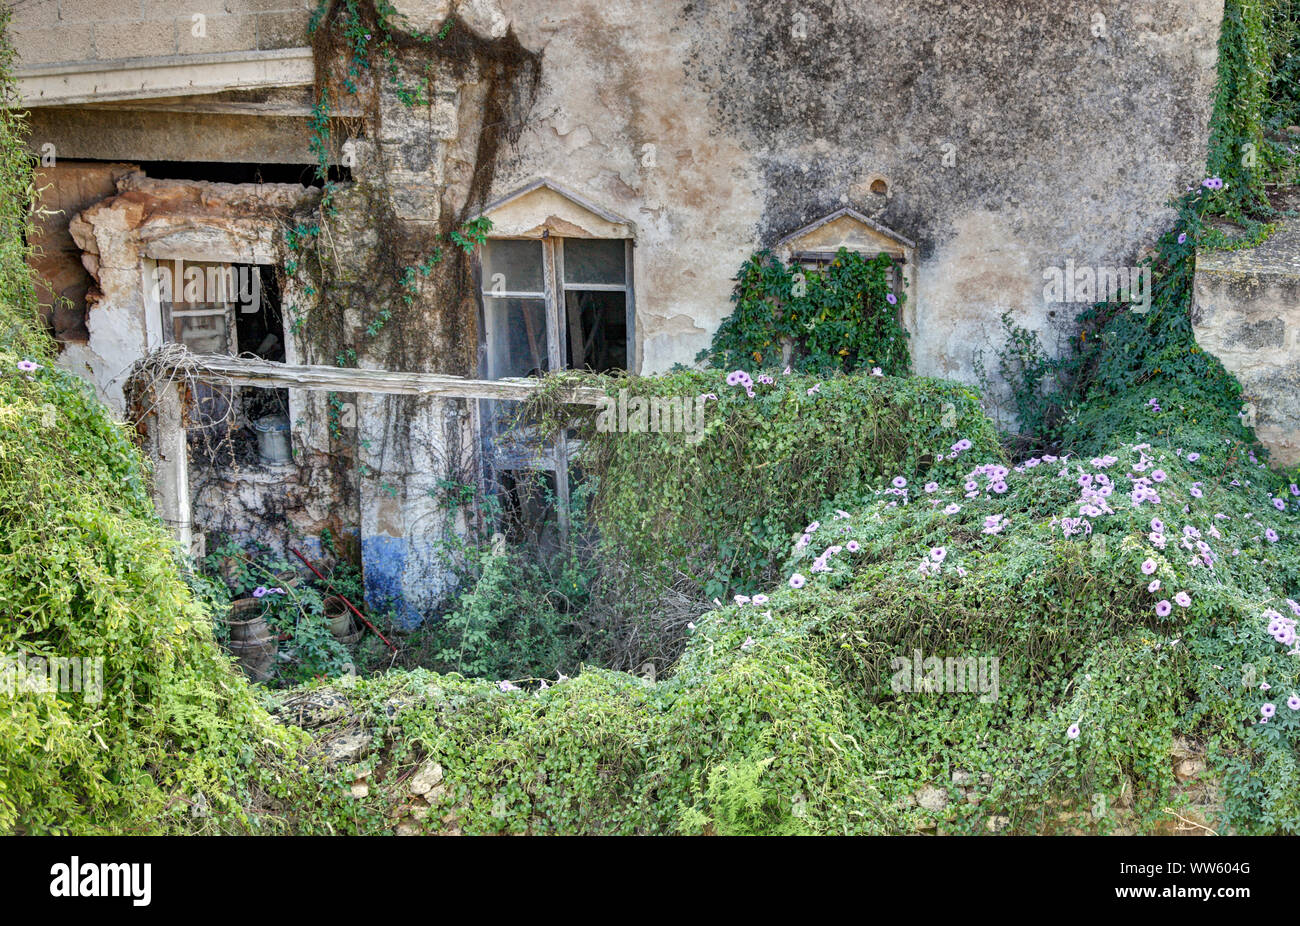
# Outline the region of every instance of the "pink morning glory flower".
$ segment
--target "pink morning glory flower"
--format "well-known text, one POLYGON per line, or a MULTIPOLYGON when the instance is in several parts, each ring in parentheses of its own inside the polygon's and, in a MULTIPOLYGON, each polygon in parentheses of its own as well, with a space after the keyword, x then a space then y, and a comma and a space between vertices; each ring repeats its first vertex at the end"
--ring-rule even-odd
POLYGON ((1148 586, 1148 592, 1153 594, 1159 591, 1161 587, 1161 581, 1158 579, 1154 579, 1148 586))
POLYGON ((1162 600, 1156 604, 1155 609, 1158 616, 1165 617, 1169 615, 1172 610, 1172 606, 1168 600, 1162 600))
POLYGON ((802 589, 807 583, 806 577, 799 573, 795 573, 790 578, 788 582, 789 586, 793 589, 802 589))
POLYGON ((1174 596, 1174 601, 1181 607, 1185 608, 1190 606, 1191 601, 1190 595, 1185 591, 1181 591, 1174 596))
POLYGON ((850 540, 846 545, 847 551, 851 553, 855 553, 859 551, 861 545, 855 540, 850 540))
POLYGON ((945 547, 936 547, 931 549, 929 553, 931 560, 937 563, 941 563, 946 558, 947 552, 945 547))
POLYGON ((33 372, 39 369, 39 365, 31 361, 24 360, 17 363, 17 369, 23 372, 33 372))
POLYGON ((1070 726, 1067 730, 1067 737, 1072 740, 1077 739, 1080 735, 1080 730, 1079 725, 1076 723, 1070 726))
POLYGON ((1293 711, 1300 711, 1300 695, 1292 694, 1286 702, 1289 709, 1293 711))
POLYGON ((1152 575, 1157 570, 1158 566, 1156 562, 1152 559, 1148 558, 1143 562, 1141 567, 1142 571, 1145 575, 1152 575))
POLYGON ((1260 712, 1263 717, 1267 719, 1273 717, 1276 711, 1276 706, 1272 703, 1266 703, 1260 706, 1260 712))

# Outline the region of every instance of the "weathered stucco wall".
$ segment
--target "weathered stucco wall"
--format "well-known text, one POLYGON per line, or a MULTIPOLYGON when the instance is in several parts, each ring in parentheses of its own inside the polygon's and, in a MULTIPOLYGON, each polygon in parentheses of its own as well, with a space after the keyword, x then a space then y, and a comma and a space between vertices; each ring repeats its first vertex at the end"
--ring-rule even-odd
POLYGON ((504 153, 492 188, 495 197, 544 174, 637 222, 637 311, 643 373, 693 360, 727 312, 731 276, 749 252, 847 203, 919 243, 914 356, 917 372, 972 379, 974 351, 998 346, 1000 313, 1008 310, 1031 329, 1069 321, 1081 306, 1046 305, 1042 272, 1072 258, 1077 265, 1130 265, 1172 217, 1163 204, 1202 170, 1222 0, 1138 0, 1083 7, 1039 0, 896 0, 858 3, 583 0, 502 0, 503 13, 526 47, 543 51, 541 90, 520 143, 504 153), (876 179, 885 181, 885 195, 870 192, 876 179))
POLYGON ((1274 463, 1289 465, 1300 463, 1300 221, 1284 218, 1275 233, 1260 247, 1233 251, 1202 252, 1197 255, 1192 316, 1197 345, 1217 357, 1243 386, 1243 419, 1271 451, 1274 463))

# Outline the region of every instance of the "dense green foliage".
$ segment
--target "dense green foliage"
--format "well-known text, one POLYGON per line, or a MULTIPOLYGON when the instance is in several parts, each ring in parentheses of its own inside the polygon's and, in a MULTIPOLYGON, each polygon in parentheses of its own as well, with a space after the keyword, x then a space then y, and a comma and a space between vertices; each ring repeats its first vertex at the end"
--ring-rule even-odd
POLYGON ((977 484, 971 499, 963 475, 879 491, 860 507, 815 525, 812 543, 794 550, 784 570, 809 582, 713 611, 700 619, 672 677, 652 685, 626 675, 588 670, 579 678, 528 690, 419 675, 363 681, 356 692, 360 705, 384 703, 398 690, 435 690, 434 704, 380 723, 399 764, 427 756, 443 765, 463 830, 474 832, 902 832, 935 822, 955 833, 1009 826, 1015 831, 1154 829, 1190 799, 1174 788, 1172 753, 1177 735, 1206 753, 1223 786, 1213 825, 1251 832, 1300 831, 1295 755, 1300 726, 1300 659, 1269 634, 1270 608, 1293 619, 1300 607, 1284 600, 1300 587, 1296 496, 1269 492, 1267 472, 1212 456, 1125 445, 1111 458, 1030 461, 1003 474, 969 450, 959 457, 977 484), (920 655, 998 660, 994 684, 933 692, 898 690, 895 658, 910 659, 920 655), (913 796, 929 785, 951 797, 945 811, 917 807, 913 796), (1145 478, 1161 500, 1134 502, 1127 489, 1145 478), (1098 494, 1086 496, 1078 478, 1086 472, 1098 494), (1269 724, 1258 723, 1265 703, 1277 708, 1269 724), (812 571, 830 545, 827 574, 812 571), (1202 561, 1197 539, 1208 546, 1211 566, 1202 561), (1007 520, 995 533, 986 529, 990 518, 1007 520), (1166 520, 1155 541, 1151 518, 1166 520))
POLYGON ((736 308, 720 325, 709 348, 698 356, 712 367, 779 370, 787 364, 782 352, 789 351, 789 365, 796 370, 821 374, 878 368, 889 374, 906 375, 910 362, 906 332, 898 320, 907 294, 892 292, 896 266, 891 256, 883 253, 870 258, 842 248, 824 269, 813 270, 783 263, 769 251, 757 252, 741 267, 731 299, 736 308))
MULTIPOLYGON (((1300 832, 1300 656, 1286 622, 1300 615, 1300 488, 1262 465, 1236 415, 1240 391, 1220 365, 1195 349, 1186 312, 1193 244, 1206 241, 1205 217, 1256 208, 1234 185, 1190 195, 1158 251, 1155 303, 1147 315, 1098 309, 1088 315, 1069 368, 1040 367, 1028 339, 1016 345, 1036 389, 1061 370, 1070 388, 1057 400, 1021 406, 1081 456, 1037 455, 1012 467, 970 390, 937 381, 829 372, 889 365, 879 336, 852 342, 790 329, 812 374, 751 376, 730 385, 716 372, 605 382, 608 390, 691 399, 709 392, 701 441, 680 433, 589 432, 586 465, 597 497, 593 514, 605 555, 652 577, 681 572, 712 594, 741 596, 694 619, 681 660, 657 683, 600 668, 551 683, 473 680, 416 670, 336 683, 351 705, 338 724, 371 734, 367 748, 331 766, 290 728, 275 724, 212 640, 211 620, 182 578, 168 535, 149 505, 141 456, 83 384, 50 364, 51 347, 38 331, 21 231, 31 182, 19 125, 6 108, 0 131, 0 607, 0 653, 103 658, 103 697, 23 691, 0 695, 0 830, 28 832, 236 831, 371 832, 388 830, 409 808, 408 773, 429 760, 442 765, 449 821, 464 832, 757 833, 905 832, 936 823, 947 832, 1158 829, 1198 796, 1175 786, 1171 756, 1177 742, 1206 757, 1214 787, 1199 796, 1210 825, 1245 832, 1300 832), (906 691, 913 654, 996 664, 971 690, 906 691)), ((501 646, 521 612, 561 614, 559 602, 520 587, 521 565, 487 557, 449 625, 464 672, 510 672, 551 645, 551 625, 501 646)), ((1258 67, 1258 16, 1279 16, 1280 2, 1229 0, 1223 67, 1258 67)), ((1211 170, 1231 180, 1243 142, 1273 118, 1246 111, 1217 135, 1211 170)), ((1228 109, 1291 92, 1278 82, 1237 76, 1216 102, 1216 127, 1228 109)), ((781 332, 732 365, 737 370, 772 368, 781 332)), ((760 332, 733 328, 735 357, 760 332)), ((441 806, 415 828, 448 827, 441 806)))
POLYGON ((592 515, 607 545, 605 555, 653 574, 665 566, 683 572, 710 597, 753 591, 771 581, 797 530, 813 515, 847 505, 900 471, 931 479, 954 471, 956 464, 946 456, 959 436, 968 436, 983 454, 997 453, 997 436, 979 408, 977 393, 955 384, 931 379, 857 374, 823 379, 808 375, 756 374, 750 390, 711 373, 683 372, 650 378, 616 379, 608 386, 611 396, 625 388, 632 397, 674 397, 690 402, 704 395, 702 433, 622 433, 591 428, 585 435, 584 469, 600 480, 592 515))

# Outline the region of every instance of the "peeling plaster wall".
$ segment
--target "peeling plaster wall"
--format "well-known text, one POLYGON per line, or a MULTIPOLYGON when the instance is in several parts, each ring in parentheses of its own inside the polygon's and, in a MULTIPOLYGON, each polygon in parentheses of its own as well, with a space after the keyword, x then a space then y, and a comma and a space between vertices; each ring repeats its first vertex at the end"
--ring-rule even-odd
POLYGON ((1192 316, 1197 345, 1218 358, 1243 386, 1244 420, 1271 451, 1273 463, 1290 466, 1300 462, 1300 242, 1300 221, 1282 218, 1275 233, 1261 246, 1244 250, 1203 252, 1197 254, 1192 316))
POLYGON ((502 0, 501 10, 526 47, 543 51, 541 93, 520 143, 503 153, 493 187, 494 198, 545 175, 635 222, 638 332, 641 372, 662 371, 675 362, 691 362, 730 309, 731 277, 749 253, 846 204, 919 243, 913 350, 916 372, 973 381, 976 350, 990 354, 1002 342, 998 318, 1006 310, 1055 345, 1051 325, 1069 322, 1082 306, 1045 304, 1042 272, 1071 258, 1079 265, 1131 265, 1173 217, 1163 204, 1196 178, 1203 166, 1222 0, 1125 0, 1085 6, 1040 0, 896 0, 852 3, 806 0, 758 3, 612 0, 502 0), (1094 11, 1105 15, 1105 37, 1093 35, 1094 11), (886 180, 887 195, 869 192, 875 179, 886 180))
POLYGON ((69 220, 69 233, 83 253, 82 262, 96 283, 86 295, 88 339, 84 347, 65 348, 61 363, 89 380, 118 414, 123 412, 122 380, 134 362, 162 344, 160 330, 156 328, 157 304, 149 305, 145 281, 154 260, 216 261, 261 264, 279 264, 278 216, 317 192, 291 184, 231 184, 154 180, 136 170, 117 181, 117 194, 97 202, 69 220))
MULTIPOLYGON (((151 302, 147 276, 156 261, 208 261, 277 265, 281 260, 279 239, 281 219, 292 209, 315 200, 320 191, 289 184, 231 184, 154 180, 135 170, 118 180, 116 193, 84 209, 70 220, 68 231, 82 251, 82 260, 94 283, 87 297, 87 343, 66 345, 60 362, 90 380, 120 416, 124 411, 124 381, 134 362, 163 344, 157 302, 151 302)), ((327 527, 337 535, 356 532, 355 478, 338 466, 328 442, 328 410, 322 397, 291 388, 290 406, 295 427, 296 465, 274 467, 255 464, 204 463, 192 452, 189 480, 194 531, 208 534, 214 543, 220 534, 259 541, 282 553, 292 544, 319 555, 316 538, 327 527)), ((290 282, 282 296, 285 301, 301 297, 290 282)))

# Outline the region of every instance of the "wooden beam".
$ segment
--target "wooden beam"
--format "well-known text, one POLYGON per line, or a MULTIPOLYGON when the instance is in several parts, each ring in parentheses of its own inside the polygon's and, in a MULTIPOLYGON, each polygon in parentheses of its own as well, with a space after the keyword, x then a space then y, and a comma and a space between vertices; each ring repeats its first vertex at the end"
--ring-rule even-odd
POLYGON ((231 90, 276 87, 311 86, 314 76, 314 64, 310 47, 285 49, 163 56, 102 61, 40 65, 15 69, 14 74, 23 107, 32 107, 85 103, 100 103, 111 100, 207 94, 231 90))
MULTIPOLYGON (((525 400, 547 386, 542 380, 530 378, 483 380, 436 374, 337 367, 318 365, 292 365, 263 360, 219 355, 191 355, 189 364, 177 365, 176 373, 190 375, 197 379, 237 385, 328 391, 434 396, 469 399, 525 400)), ((597 405, 606 397, 602 390, 592 387, 570 386, 560 391, 561 399, 568 404, 597 405)))

